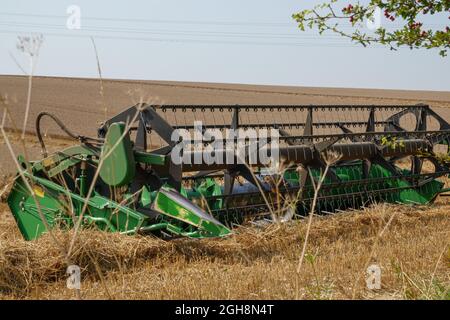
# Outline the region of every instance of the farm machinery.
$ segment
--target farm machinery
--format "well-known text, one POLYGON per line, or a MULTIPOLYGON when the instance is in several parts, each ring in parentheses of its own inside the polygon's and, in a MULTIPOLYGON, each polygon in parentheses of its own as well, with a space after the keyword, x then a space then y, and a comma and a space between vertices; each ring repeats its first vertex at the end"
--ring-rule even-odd
POLYGON ((340 106, 264 105, 165 105, 161 106, 138 104, 103 122, 95 138, 73 134, 56 116, 43 112, 36 119, 37 136, 41 144, 43 159, 31 162, 20 155, 18 159, 19 170, 7 202, 25 239, 36 239, 50 228, 94 227, 102 230, 130 234, 153 234, 165 238, 182 237, 199 238, 227 236, 233 227, 246 221, 283 221, 307 215, 313 208, 317 214, 326 214, 379 202, 414 204, 429 204, 441 193, 449 191, 444 182, 450 171, 450 124, 426 105, 340 106), (51 118, 67 135, 79 141, 76 145, 49 155, 41 131, 42 118, 51 118))

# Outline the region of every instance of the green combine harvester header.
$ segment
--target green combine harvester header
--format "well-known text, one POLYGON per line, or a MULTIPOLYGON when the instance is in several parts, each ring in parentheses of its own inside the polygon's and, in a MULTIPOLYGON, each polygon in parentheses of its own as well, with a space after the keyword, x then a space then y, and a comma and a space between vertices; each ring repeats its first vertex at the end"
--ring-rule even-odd
POLYGON ((43 112, 36 118, 36 132, 42 147, 43 159, 29 162, 21 155, 18 160, 21 167, 7 202, 25 239, 36 239, 50 228, 71 228, 77 225, 126 234, 153 234, 164 238, 181 237, 200 238, 230 235, 233 226, 247 221, 262 220, 286 220, 308 214, 316 191, 318 191, 316 211, 324 214, 380 202, 415 204, 430 204, 439 194, 448 191, 443 181, 450 174, 450 124, 426 105, 404 106, 305 106, 296 105, 200 106, 187 105, 159 106, 139 104, 128 109, 103 123, 96 138, 74 135, 56 116, 43 112), (57 125, 80 144, 48 155, 41 133, 41 121, 45 116, 53 119, 57 125), (250 129, 254 133, 277 132, 263 139, 246 136, 250 129), (257 156, 263 149, 273 162, 264 162, 257 156), (319 191, 314 188, 326 170, 327 174, 319 191), (236 145, 246 152, 242 158, 236 152, 236 145), (236 135, 229 138, 228 132, 242 132, 244 136, 236 135), (180 139, 187 135, 194 136, 193 140, 180 139), (183 161, 175 161, 177 153, 183 161))

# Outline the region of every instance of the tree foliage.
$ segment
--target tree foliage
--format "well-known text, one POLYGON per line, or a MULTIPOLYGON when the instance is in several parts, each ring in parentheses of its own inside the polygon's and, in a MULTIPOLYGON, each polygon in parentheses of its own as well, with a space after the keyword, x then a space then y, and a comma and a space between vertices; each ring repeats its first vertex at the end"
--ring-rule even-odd
POLYGON ((298 22, 299 27, 303 32, 307 28, 317 28, 320 34, 326 31, 331 31, 366 46, 371 44, 378 43, 390 47, 393 51, 402 46, 406 46, 412 49, 423 48, 431 49, 438 48, 441 56, 446 56, 450 45, 450 30, 449 26, 442 28, 427 28, 423 20, 426 16, 443 15, 450 20, 450 0, 370 0, 367 4, 363 4, 359 1, 340 5, 337 0, 330 0, 326 3, 320 4, 311 9, 293 14, 293 18, 298 22), (375 14, 381 12, 385 16, 380 27, 372 31, 364 27, 363 22, 369 20, 374 22, 375 14), (353 28, 351 32, 345 32, 341 22, 348 21, 353 28))

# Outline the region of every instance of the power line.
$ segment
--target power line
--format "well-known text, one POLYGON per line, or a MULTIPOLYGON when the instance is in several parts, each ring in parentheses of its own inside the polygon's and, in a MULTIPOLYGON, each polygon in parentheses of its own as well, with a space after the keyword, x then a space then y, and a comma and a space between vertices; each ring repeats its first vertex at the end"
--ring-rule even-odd
POLYGON ((15 23, 4 22, 0 22, 0 26, 11 27, 17 27, 21 28, 26 27, 34 28, 32 32, 36 32, 36 28, 52 29, 59 31, 65 31, 81 33, 90 32, 112 33, 116 34, 118 33, 133 34, 152 35, 175 36, 205 37, 209 38, 213 36, 217 36, 229 38, 240 38, 267 39, 298 40, 308 39, 324 41, 325 40, 329 40, 337 42, 346 42, 347 40, 336 34, 319 35, 317 34, 307 34, 299 32, 295 34, 277 33, 251 32, 236 32, 214 31, 182 30, 154 29, 138 29, 126 28, 104 27, 84 27, 79 30, 68 30, 65 26, 52 24, 15 23))
MULTIPOLYGON (((297 23, 292 19, 291 23, 283 22, 245 21, 209 21, 205 20, 201 21, 195 20, 179 20, 157 19, 131 18, 124 18, 96 17, 82 16, 82 20, 95 21, 131 22, 146 23, 153 23, 168 24, 172 25, 177 24, 204 25, 229 26, 244 26, 267 27, 296 27, 297 23)), ((67 19, 69 16, 60 15, 32 14, 28 13, 6 12, 0 12, 0 15, 4 16, 25 17, 60 19, 67 19)), ((437 28, 442 28, 446 26, 445 22, 441 24, 430 23, 426 23, 427 26, 437 28)), ((395 22, 389 22, 389 26, 393 28, 401 27, 405 25, 405 23, 395 22)), ((349 22, 347 27, 353 27, 349 22)))
MULTIPOLYGON (((339 44, 312 42, 276 42, 244 41, 209 40, 203 39, 195 39, 161 38, 139 37, 132 37, 110 36, 92 34, 88 35, 62 34, 60 33, 50 33, 46 32, 42 35, 58 37, 81 38, 87 39, 90 37, 94 37, 95 39, 118 40, 125 40, 142 41, 155 42, 178 43, 186 43, 209 44, 222 44, 245 45, 274 46, 303 47, 360 47, 355 44, 350 43, 344 44, 345 43, 339 44)), ((13 34, 17 35, 18 31, 8 30, 0 30, 0 33, 7 34, 13 34)))
MULTIPOLYGON (((175 20, 153 19, 131 18, 118 18, 96 17, 82 16, 83 20, 94 21, 109 21, 132 22, 150 23, 173 24, 188 24, 203 25, 242 26, 256 26, 287 27, 285 26, 291 27, 297 25, 293 19, 292 23, 278 22, 266 22, 232 21, 206 21, 184 20, 175 20)), ((14 16, 29 17, 42 18, 63 19, 67 19, 68 16, 59 15, 55 15, 33 14, 22 13, 0 12, 0 15, 7 16, 14 16)))
MULTIPOLYGON (((183 30, 153 29, 141 29, 119 28, 110 28, 84 27, 78 31, 82 32, 84 31, 107 32, 122 33, 145 34, 174 35, 201 36, 210 36, 237 37, 237 38, 241 37, 246 38, 250 37, 259 38, 276 38, 299 39, 303 38, 324 39, 343 39, 337 35, 331 35, 323 36, 315 34, 307 34, 301 33, 291 34, 252 32, 235 32, 213 31, 183 30)), ((67 30, 67 28, 60 25, 40 24, 18 23, 8 23, 0 22, 0 25, 7 27, 21 27, 42 28, 46 28, 60 30, 67 30)))
MULTIPOLYGON (((49 36, 66 37, 74 37, 81 38, 93 36, 100 39, 131 40, 163 42, 198 43, 250 45, 258 45, 271 46, 275 45, 284 46, 303 46, 326 47, 359 47, 358 45, 347 40, 335 34, 321 35, 300 33, 296 34, 253 32, 211 31, 186 30, 152 29, 113 27, 100 27, 92 26, 84 27, 80 30, 70 30, 71 34, 66 33, 44 32, 37 32, 36 28, 52 29, 58 31, 68 31, 65 25, 53 24, 41 24, 1 21, 0 26, 15 28, 31 28, 34 30, 0 30, 0 33, 42 33, 49 36), (122 34, 156 35, 161 37, 118 36, 117 33, 122 34), (313 42, 300 42, 296 41, 282 42, 286 40, 320 40, 313 42), (209 39, 213 36, 219 36, 220 39, 209 39), (236 40, 250 38, 253 40, 238 41, 236 40), (103 34, 105 33, 114 34, 113 36, 103 34), (180 36, 189 38, 175 38, 180 36), (281 41, 272 41, 277 38, 281 41), (267 39, 270 41, 258 41, 267 39), (88 35, 82 33, 90 32, 88 35), (220 38, 230 38, 225 40, 220 38)), ((0 12, 0 15, 26 16, 52 18, 68 18, 63 16, 33 14, 11 13, 0 12)), ((90 18, 91 20, 95 19, 108 20, 117 20, 112 18, 90 18)), ((120 19, 128 21, 134 21, 137 19, 120 19)), ((160 21, 170 21, 168 20, 157 20, 160 21)), ((200 23, 210 23, 204 21, 200 23)), ((236 22, 237 26, 241 22, 236 22)))

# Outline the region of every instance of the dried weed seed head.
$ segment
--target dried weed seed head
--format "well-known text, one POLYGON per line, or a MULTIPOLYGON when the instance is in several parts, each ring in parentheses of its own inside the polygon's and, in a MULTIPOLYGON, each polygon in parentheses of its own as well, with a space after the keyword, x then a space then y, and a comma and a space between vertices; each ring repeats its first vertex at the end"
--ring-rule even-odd
POLYGON ((39 52, 41 47, 44 40, 44 38, 42 34, 38 34, 40 35, 26 36, 20 36, 18 37, 18 41, 16 46, 18 50, 28 55, 33 58, 39 56, 39 52))
POLYGON ((141 86, 139 87, 130 89, 126 92, 129 97, 130 97, 132 102, 136 105, 140 104, 151 105, 163 106, 166 102, 157 96, 150 94, 141 86))
POLYGON ((342 154, 339 153, 334 151, 327 150, 323 152, 322 153, 322 157, 325 162, 329 167, 339 161, 342 157, 342 154))

